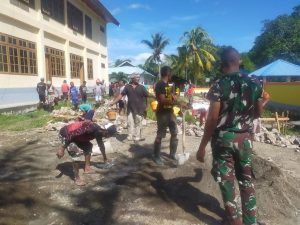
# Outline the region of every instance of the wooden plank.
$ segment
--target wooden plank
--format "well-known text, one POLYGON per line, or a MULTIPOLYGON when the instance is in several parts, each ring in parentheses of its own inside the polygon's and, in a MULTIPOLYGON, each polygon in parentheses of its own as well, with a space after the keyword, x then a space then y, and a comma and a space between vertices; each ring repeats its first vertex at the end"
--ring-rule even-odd
MULTIPOLYGON (((261 121, 267 121, 276 122, 276 118, 260 118, 261 121)), ((289 118, 287 117, 282 117, 284 118, 280 117, 279 116, 278 121, 289 121, 289 118)))
POLYGON ((277 125, 277 128, 280 134, 281 131, 280 130, 280 124, 278 118, 278 114, 279 113, 275 112, 275 117, 277 125))

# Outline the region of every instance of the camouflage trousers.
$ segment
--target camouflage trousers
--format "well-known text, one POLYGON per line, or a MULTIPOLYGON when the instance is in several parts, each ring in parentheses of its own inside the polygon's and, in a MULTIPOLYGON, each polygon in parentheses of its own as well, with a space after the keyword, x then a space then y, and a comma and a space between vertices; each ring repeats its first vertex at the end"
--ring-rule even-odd
POLYGON ((243 224, 248 225, 256 225, 257 222, 256 217, 256 203, 255 190, 252 181, 252 144, 251 135, 248 133, 237 133, 225 131, 221 131, 213 137, 211 142, 213 155, 213 165, 212 174, 217 182, 219 183, 224 203, 226 216, 228 221, 231 225, 239 225, 243 224), (242 208, 242 213, 237 203, 235 180, 236 178, 239 185, 242 208))

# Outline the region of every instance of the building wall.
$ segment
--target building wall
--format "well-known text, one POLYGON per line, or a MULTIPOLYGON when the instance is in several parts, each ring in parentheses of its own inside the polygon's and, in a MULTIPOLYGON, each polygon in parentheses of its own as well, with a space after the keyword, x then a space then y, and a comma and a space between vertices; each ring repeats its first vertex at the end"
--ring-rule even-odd
POLYGON ((282 83, 267 83, 264 85, 264 89, 270 94, 270 100, 273 102, 287 105, 296 106, 300 107, 300 82, 284 82, 282 83))
MULTIPOLYGON (((0 99, 5 99, 2 93, 8 93, 15 88, 22 88, 26 89, 35 87, 41 77, 46 77, 45 54, 45 46, 50 47, 64 51, 65 55, 65 77, 52 77, 52 83, 59 88, 63 80, 74 81, 75 85, 79 86, 81 82, 80 79, 71 79, 70 64, 70 58, 69 54, 72 53, 83 57, 84 69, 84 78, 87 82, 87 86, 92 86, 97 78, 103 79, 108 83, 108 73, 107 46, 106 33, 100 32, 100 24, 106 28, 105 21, 84 4, 81 0, 68 0, 64 0, 65 8, 65 24, 60 23, 41 12, 41 0, 35 0, 35 10, 17 0, 0 0, 0 32, 30 41, 35 42, 37 49, 37 75, 25 75, 4 73, 0 72, 0 99), (92 19, 92 41, 85 36, 85 23, 83 19, 83 34, 76 32, 68 27, 67 22, 67 1, 68 1, 81 10, 83 14, 83 18, 87 15, 92 19), (93 59, 93 80, 88 79, 87 68, 87 58, 93 59), (105 63, 105 68, 101 68, 101 63, 105 63)), ((0 104, 4 104, 2 100, 0 104)))

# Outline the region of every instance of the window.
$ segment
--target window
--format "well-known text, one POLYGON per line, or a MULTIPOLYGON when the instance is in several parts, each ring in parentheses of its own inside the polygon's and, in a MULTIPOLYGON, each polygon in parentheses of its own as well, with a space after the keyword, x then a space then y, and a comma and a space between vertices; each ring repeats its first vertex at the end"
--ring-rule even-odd
POLYGON ((91 18, 86 15, 85 16, 85 27, 86 37, 89 37, 87 38, 92 39, 92 22, 91 18))
POLYGON ((88 58, 87 61, 87 65, 88 75, 88 79, 93 79, 93 60, 88 58))
POLYGON ((104 33, 105 33, 105 27, 101 25, 100 26, 100 31, 104 33))
POLYGON ((35 8, 35 1, 33 0, 18 0, 21 2, 27 5, 32 8, 35 8))
POLYGON ((64 24, 64 0, 42 0, 41 3, 42 13, 47 15, 59 22, 64 24))
POLYGON ((7 50, 7 46, 1 45, 0 48, 0 72, 8 72, 8 59, 7 50))
POLYGON ((71 78, 80 78, 80 76, 83 71, 83 57, 82 57, 74 54, 70 54, 70 58, 71 74, 71 78))
POLYGON ((105 64, 103 63, 101 63, 101 68, 105 68, 105 64))
POLYGON ((68 22, 68 26, 75 31, 79 32, 79 33, 83 34, 83 13, 77 8, 69 2, 67 4, 68 22))
POLYGON ((45 53, 48 58, 49 56, 49 73, 51 74, 51 78, 52 76, 57 77, 65 77, 65 60, 64 51, 63 51, 49 47, 46 46, 45 49, 45 53))
POLYGON ((4 34, 0 33, 0 72, 7 73, 16 73, 21 74, 36 75, 37 73, 36 47, 36 44, 32 42, 4 34))
POLYGON ((101 53, 101 58, 105 59, 106 57, 107 59, 107 56, 102 54, 101 53))

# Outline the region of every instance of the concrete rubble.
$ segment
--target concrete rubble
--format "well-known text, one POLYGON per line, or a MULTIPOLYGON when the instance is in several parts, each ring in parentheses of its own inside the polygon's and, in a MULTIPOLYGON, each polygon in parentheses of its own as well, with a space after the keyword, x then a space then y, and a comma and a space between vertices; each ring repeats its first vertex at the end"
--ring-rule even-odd
POLYGON ((269 144, 276 146, 282 147, 286 148, 299 150, 300 148, 300 138, 295 136, 289 135, 284 135, 280 133, 277 129, 268 130, 264 127, 262 127, 260 133, 255 134, 255 141, 256 141, 269 144))
MULTIPOLYGON (((292 149, 294 149, 299 152, 300 148, 300 137, 293 136, 289 135, 283 135, 279 133, 276 129, 269 130, 262 126, 260 133, 255 134, 255 141, 270 144, 276 146, 292 149)), ((112 121, 108 120, 106 113, 111 109, 107 100, 99 108, 95 110, 95 117, 94 117, 99 125, 104 125, 110 122, 114 123, 117 127, 119 133, 126 129, 127 129, 127 123, 126 116, 119 116, 118 114, 116 120, 112 121)), ((51 113, 54 117, 58 118, 61 116, 67 116, 74 117, 74 119, 67 122, 56 122, 50 121, 44 129, 47 131, 57 131, 67 124, 73 121, 79 114, 71 109, 63 106, 60 110, 55 110, 51 113)), ((186 123, 186 135, 191 136, 202 137, 204 133, 204 126, 200 127, 198 121, 196 124, 192 124, 186 123)), ((178 119, 177 123, 178 129, 179 134, 182 134, 182 119, 178 119)), ((155 121, 145 120, 143 126, 151 123, 155 123, 155 121)))

